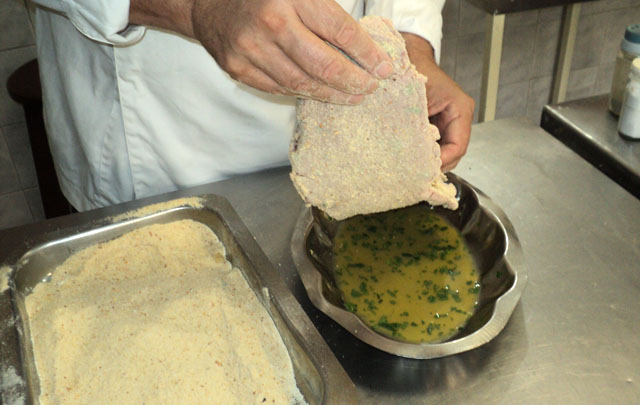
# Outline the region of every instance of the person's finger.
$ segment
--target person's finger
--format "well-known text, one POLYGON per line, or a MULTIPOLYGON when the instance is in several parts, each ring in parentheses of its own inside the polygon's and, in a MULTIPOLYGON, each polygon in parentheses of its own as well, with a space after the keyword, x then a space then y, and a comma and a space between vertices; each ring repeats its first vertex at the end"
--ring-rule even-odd
POLYGON ((378 80, 349 60, 342 54, 328 45, 305 27, 302 23, 292 23, 291 30, 276 41, 282 50, 286 54, 312 78, 338 90, 353 94, 367 94, 373 92, 378 86, 378 80))
POLYGON ((389 56, 379 47, 375 43, 364 29, 339 4, 332 0, 323 0, 321 1, 306 1, 297 3, 296 10, 304 25, 321 38, 327 41, 346 53, 368 72, 379 78, 386 78, 393 73, 393 67, 389 56))
POLYGON ((360 103, 363 99, 363 95, 354 95, 337 90, 315 80, 307 74, 283 52, 276 46, 272 44, 264 44, 260 51, 250 56, 251 63, 268 76, 281 87, 283 92, 305 98, 309 98, 336 104, 349 104, 351 105, 360 103))
POLYGON ((448 171, 454 168, 466 152, 471 126, 471 121, 460 115, 453 119, 444 121, 443 117, 444 111, 433 122, 439 127, 441 134, 441 142, 440 140, 442 167, 443 171, 448 171), (437 124, 445 124, 441 126, 437 124))

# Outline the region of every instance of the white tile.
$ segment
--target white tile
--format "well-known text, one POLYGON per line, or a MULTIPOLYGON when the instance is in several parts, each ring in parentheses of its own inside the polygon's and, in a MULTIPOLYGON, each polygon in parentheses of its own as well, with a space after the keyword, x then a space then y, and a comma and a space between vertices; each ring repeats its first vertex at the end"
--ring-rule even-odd
POLYGON ((36 51, 35 46, 29 46, 27 47, 17 48, 9 50, 0 51, 0 126, 4 126, 25 121, 24 114, 22 106, 11 99, 6 88, 6 83, 10 75, 19 67, 36 57, 36 51))
POLYGON ((0 195, 0 229, 4 229, 27 224, 34 222, 32 216, 23 192, 19 191, 13 193, 0 195))
POLYGON ((37 177, 26 124, 22 123, 2 127, 8 147, 23 189, 36 187, 38 186, 37 177))
POLYGON ((30 45, 35 43, 28 19, 28 14, 23 0, 3 0, 0 4, 0 50, 2 50, 30 45))
POLYGON ((11 158, 9 150, 2 131, 0 129, 0 194, 4 194, 21 190, 21 185, 12 159, 11 158))

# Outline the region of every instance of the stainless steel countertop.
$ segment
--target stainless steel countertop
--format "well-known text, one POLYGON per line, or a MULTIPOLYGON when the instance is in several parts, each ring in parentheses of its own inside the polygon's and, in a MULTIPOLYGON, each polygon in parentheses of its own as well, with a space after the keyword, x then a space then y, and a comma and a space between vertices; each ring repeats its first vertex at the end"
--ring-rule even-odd
POLYGON ((557 6, 566 5, 572 3, 585 2, 594 0, 467 0, 471 3, 491 14, 501 14, 517 12, 543 8, 557 6))
MULTIPOLYGON (((289 243, 301 203, 289 180, 287 168, 272 170, 101 210, 99 215, 183 195, 216 193, 227 197, 312 320, 358 388, 359 401, 363 404, 424 404, 447 403, 484 404, 539 404, 556 403, 623 404, 640 403, 640 202, 544 131, 524 120, 510 119, 489 122, 474 126, 469 152, 454 172, 485 192, 504 209, 515 227, 523 247, 529 278, 527 289, 505 329, 491 342, 470 352, 435 360, 413 360, 393 356, 367 346, 313 307, 304 290, 292 262, 289 243)), ((55 229, 57 219, 47 222, 47 228, 55 229)))
POLYGON ((550 133, 637 197, 640 198, 640 142, 622 138, 617 132, 618 119, 608 111, 608 94, 552 105, 544 106, 541 122, 541 127, 550 133))

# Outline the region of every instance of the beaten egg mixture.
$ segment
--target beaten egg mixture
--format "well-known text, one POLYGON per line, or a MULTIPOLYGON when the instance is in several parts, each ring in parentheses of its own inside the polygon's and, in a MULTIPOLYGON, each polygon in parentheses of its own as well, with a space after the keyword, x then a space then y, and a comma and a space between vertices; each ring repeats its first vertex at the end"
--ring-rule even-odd
POLYGON ((479 275, 472 257, 459 231, 423 204, 403 209, 371 215, 351 217, 341 224, 334 239, 333 248, 335 278, 346 308, 357 315, 372 328, 382 334, 407 342, 439 342, 451 337, 464 327, 476 307, 480 289, 479 275))

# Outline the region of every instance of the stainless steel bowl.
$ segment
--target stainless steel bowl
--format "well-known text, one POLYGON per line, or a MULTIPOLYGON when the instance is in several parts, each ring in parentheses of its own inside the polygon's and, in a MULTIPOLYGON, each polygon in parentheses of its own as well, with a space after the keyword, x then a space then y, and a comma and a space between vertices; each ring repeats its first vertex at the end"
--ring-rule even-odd
POLYGON ((306 207, 301 211, 292 237, 291 248, 294 262, 310 299, 315 306, 365 343, 392 354, 405 357, 419 359, 437 358, 470 350, 486 343, 496 336, 504 328, 524 290, 527 278, 522 250, 514 228, 504 212, 486 195, 459 177, 449 173, 449 181, 457 187, 460 206, 458 210, 453 211, 438 207, 432 208, 435 212, 445 218, 460 230, 474 258, 480 274, 481 290, 476 311, 462 331, 446 341, 439 343, 406 343, 377 333, 354 314, 345 309, 333 276, 331 247, 333 238, 340 222, 333 220, 320 211, 306 207))

